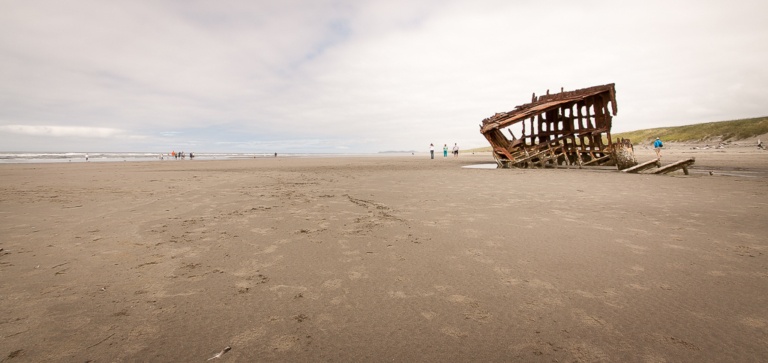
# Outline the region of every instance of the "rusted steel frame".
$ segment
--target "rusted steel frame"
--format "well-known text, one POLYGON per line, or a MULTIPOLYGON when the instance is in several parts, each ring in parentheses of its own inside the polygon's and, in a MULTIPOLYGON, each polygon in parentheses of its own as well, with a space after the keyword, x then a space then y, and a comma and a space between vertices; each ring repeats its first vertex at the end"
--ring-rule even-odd
POLYGON ((593 164, 599 164, 604 161, 608 160, 611 156, 609 155, 605 155, 598 158, 593 159, 588 162, 587 162, 582 165, 587 166, 593 164))
POLYGON ((559 160, 561 156, 566 163, 566 165, 571 164, 570 160, 567 157, 565 146, 555 139, 549 142, 540 145, 546 145, 546 148, 541 148, 536 152, 525 157, 517 158, 512 164, 518 167, 525 167, 528 165, 537 165, 541 167, 546 167, 551 166, 557 168, 559 165, 559 160))
MULTIPOLYGON (((572 135, 563 135, 553 139, 549 140, 545 143, 541 143, 537 145, 541 149, 549 149, 553 146, 550 145, 559 145, 559 147, 563 149, 563 154, 575 154, 577 160, 573 160, 567 159, 570 163, 575 164, 580 164, 581 157, 579 152, 575 150, 571 150, 567 149, 565 143, 568 139, 572 138, 572 135)), ((520 158, 516 158, 515 161, 521 160, 520 158)))
POLYGON ((498 142, 495 142, 494 137, 497 138, 501 135, 503 139, 503 135, 500 130, 493 130, 496 132, 490 133, 484 134, 484 135, 491 145, 494 145, 494 155, 500 152, 505 156, 511 161, 514 161, 515 159, 509 152, 506 147, 496 146, 498 142))
MULTIPOLYGON (((484 120, 480 126, 481 131, 492 146, 496 157, 505 158, 519 166, 529 162, 513 157, 517 154, 526 155, 524 159, 531 160, 531 155, 538 155, 540 151, 551 147, 550 142, 560 141, 564 159, 570 163, 583 164, 582 155, 589 155, 590 160, 602 158, 611 153, 612 142, 610 135, 613 114, 617 112, 614 84, 608 84, 584 89, 537 97, 533 94, 531 103, 517 107, 513 111, 497 114, 484 120), (521 122, 522 133, 518 139, 512 133, 513 141, 508 140, 500 130, 521 122), (607 146, 603 141, 603 134, 607 135, 607 146)), ((558 155, 553 162, 557 163, 558 155)))
POLYGON ((563 154, 564 146, 558 142, 554 147, 552 142, 547 145, 549 146, 548 150, 549 154, 549 162, 554 169, 559 167, 558 161, 563 154))

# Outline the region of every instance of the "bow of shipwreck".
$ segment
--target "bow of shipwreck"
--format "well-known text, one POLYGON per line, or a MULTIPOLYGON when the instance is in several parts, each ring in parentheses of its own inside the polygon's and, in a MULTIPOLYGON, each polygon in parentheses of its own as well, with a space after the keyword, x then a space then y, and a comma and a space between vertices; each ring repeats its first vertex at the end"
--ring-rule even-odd
POLYGON ((615 144, 611 141, 612 118, 617 112, 614 83, 604 85, 553 94, 537 96, 533 94, 531 103, 522 105, 509 112, 498 113, 484 120, 480 126, 481 132, 492 146, 493 154, 500 167, 525 167, 568 165, 616 165, 621 169, 637 164, 630 142, 622 140, 615 144))

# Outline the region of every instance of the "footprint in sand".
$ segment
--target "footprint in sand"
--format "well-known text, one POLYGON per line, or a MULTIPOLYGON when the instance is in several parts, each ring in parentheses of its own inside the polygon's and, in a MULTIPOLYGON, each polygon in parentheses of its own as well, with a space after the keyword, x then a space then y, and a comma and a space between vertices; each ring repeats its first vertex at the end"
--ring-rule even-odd
POLYGON ((589 292, 581 290, 574 290, 575 293, 583 297, 591 299, 593 299, 597 297, 593 294, 589 292))
POLYGON ((555 289, 554 285, 548 282, 542 280, 536 279, 532 279, 530 280, 522 280, 529 286, 535 288, 537 288, 549 290, 555 289))
POLYGON ((509 286, 515 286, 520 284, 521 280, 511 276, 512 272, 512 269, 496 266, 493 271, 502 276, 500 279, 503 284, 509 286))
POLYGON ((607 324, 605 320, 592 316, 588 314, 584 311, 580 309, 573 309, 572 314, 576 319, 586 326, 606 328, 607 324))
POLYGON ((351 280, 356 280, 366 278, 370 277, 366 274, 358 271, 348 271, 348 278, 351 280))
POLYGON ((755 235, 753 234, 741 232, 737 232, 734 235, 744 239, 754 239, 755 237, 755 235))
POLYGON ((291 335, 285 335, 281 336, 273 337, 270 341, 269 348, 279 352, 283 352, 291 350, 295 348, 298 344, 300 339, 298 337, 291 335))
POLYGON ((663 244, 664 247, 672 249, 681 250, 685 250, 692 251, 693 249, 683 246, 672 244, 663 244))
POLYGON ((463 312, 464 318, 472 320, 479 322, 486 322, 490 319, 492 315, 487 311, 480 308, 480 304, 473 299, 462 295, 451 295, 447 297, 448 301, 459 304, 466 305, 469 309, 463 312))
POLYGON ((467 304, 475 301, 463 295, 450 295, 447 299, 448 301, 456 303, 467 304))
POLYGON ((468 336, 468 334, 454 327, 446 326, 441 329, 441 333, 451 336, 455 338, 464 338, 468 336))
POLYGON ((592 345, 582 342, 578 342, 580 343, 571 344, 568 348, 569 353, 574 357, 574 361, 595 362, 605 362, 610 361, 609 355, 600 349, 592 345))
POLYGON ((628 284, 627 286, 635 290, 646 291, 651 289, 649 287, 638 284, 628 284))
POLYGON ((358 262, 362 260, 363 258, 362 253, 358 250, 354 250, 350 251, 343 251, 342 253, 346 258, 340 260, 346 263, 353 262, 358 262))
POLYGON ((619 243, 631 249, 631 253, 632 252, 636 254, 645 254, 648 249, 649 248, 640 245, 634 244, 629 241, 622 239, 616 239, 615 242, 619 243))
POLYGON ((437 291, 441 292, 445 292, 453 288, 451 286, 443 285, 435 285, 433 286, 437 291))
POLYGON ((691 343, 679 338, 673 337, 667 337, 665 340, 669 343, 678 346, 682 347, 689 350, 693 350, 697 351, 701 349, 697 347, 697 346, 691 343))
POLYGON ((269 288, 269 290, 277 293, 278 297, 289 296, 295 296, 306 291, 307 291, 307 287, 302 286, 277 285, 269 288))
POLYGON ((639 274, 645 271, 645 270, 642 266, 636 265, 635 265, 630 268, 631 270, 631 272, 625 272, 626 275, 631 276, 636 276, 641 275, 639 274))
POLYGON ((232 346, 247 346, 266 335, 267 330, 263 327, 259 327, 247 330, 239 334, 232 338, 232 346))
POLYGON ((342 280, 340 279, 334 279, 330 280, 324 281, 322 285, 324 288, 333 290, 338 289, 342 286, 342 280))
POLYGON ((627 228, 627 230, 632 231, 634 235, 641 234, 646 235, 650 234, 650 232, 646 230, 642 229, 631 228, 627 228))
POLYGON ((421 312, 421 314, 425 319, 429 320, 433 320, 437 315, 437 313, 430 311, 424 311, 426 312, 421 312))
POLYGON ((403 299, 410 297, 406 295, 405 292, 401 291, 388 291, 388 294, 390 298, 394 298, 403 299))
POLYGON ((251 283, 247 281, 240 281, 235 284, 235 286, 238 292, 239 293, 243 294, 249 292, 252 287, 251 283))
POLYGON ((270 228, 252 228, 250 231, 256 234, 265 235, 266 235, 272 232, 272 229, 270 228))
POLYGON ((466 228, 468 229, 464 229, 463 231, 466 236, 470 238, 478 238, 482 236, 482 235, 481 231, 474 229, 466 228))
POLYGON ((275 252, 278 248, 278 246, 276 245, 271 245, 269 246, 268 246, 261 251, 255 253, 256 255, 263 254, 270 254, 275 252))
POLYGON ((134 354, 146 348, 146 342, 151 340, 159 335, 160 330, 161 330, 159 326, 151 325, 142 325, 135 328, 131 329, 127 337, 125 337, 121 347, 123 353, 134 354))
POLYGON ((746 317, 742 319, 741 318, 741 323, 747 326, 754 328, 765 328, 768 324, 768 320, 760 318, 750 317, 746 317))
POLYGON ((592 228, 597 229, 603 231, 610 231, 608 232, 615 230, 611 227, 604 226, 598 225, 591 225, 592 228))
POLYGON ((473 259, 478 262, 487 264, 491 264, 495 262, 495 261, 485 256, 483 252, 480 250, 475 249, 471 249, 466 251, 466 254, 472 256, 473 259))

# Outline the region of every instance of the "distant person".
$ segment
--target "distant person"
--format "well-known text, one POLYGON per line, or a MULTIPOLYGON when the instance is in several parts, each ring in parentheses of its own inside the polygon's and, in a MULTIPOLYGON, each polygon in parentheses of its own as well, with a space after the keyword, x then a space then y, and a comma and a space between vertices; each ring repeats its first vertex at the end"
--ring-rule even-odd
POLYGON ((657 137, 653 145, 653 146, 658 158, 660 159, 661 157, 660 151, 663 146, 663 144, 659 137, 657 137))
POLYGON ((448 154, 448 149, 447 144, 444 144, 443 150, 443 154, 444 158, 446 158, 448 154))
POLYGON ((85 161, 88 162, 89 158, 89 156, 86 152, 85 157, 85 161))
POLYGON ((459 148, 456 142, 453 148, 453 153, 455 158, 457 158, 459 154, 459 148))
POLYGON ((430 145, 430 151, 431 159, 434 159, 434 146, 432 142, 430 145))
POLYGON ((275 152, 274 155, 275 159, 277 156, 277 152, 275 152))
POLYGON ((764 147, 762 142, 759 138, 757 141, 757 145, 758 149, 764 150, 764 147))

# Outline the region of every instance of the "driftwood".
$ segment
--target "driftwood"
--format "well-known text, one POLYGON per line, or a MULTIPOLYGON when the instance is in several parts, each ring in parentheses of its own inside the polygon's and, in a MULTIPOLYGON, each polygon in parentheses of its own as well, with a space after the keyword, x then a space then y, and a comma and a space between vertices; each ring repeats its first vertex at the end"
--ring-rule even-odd
POLYGON ((646 173, 649 174, 665 174, 682 169, 685 175, 689 175, 688 167, 689 167, 695 163, 695 158, 691 158, 678 161, 661 167, 660 158, 656 158, 626 169, 622 170, 622 172, 629 173, 640 173, 655 167, 659 168, 646 173))
POLYGON ((682 169, 685 175, 689 175, 688 167, 695 163, 695 158, 692 158, 681 160, 671 164, 663 166, 658 169, 650 173, 653 174, 666 174, 677 170, 682 169))
POLYGON ((645 170, 655 167, 659 167, 661 166, 660 161, 661 160, 657 158, 634 166, 626 169, 623 169, 622 172, 631 173, 638 173, 645 170))

